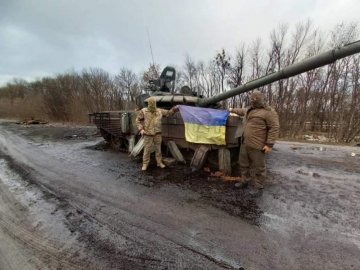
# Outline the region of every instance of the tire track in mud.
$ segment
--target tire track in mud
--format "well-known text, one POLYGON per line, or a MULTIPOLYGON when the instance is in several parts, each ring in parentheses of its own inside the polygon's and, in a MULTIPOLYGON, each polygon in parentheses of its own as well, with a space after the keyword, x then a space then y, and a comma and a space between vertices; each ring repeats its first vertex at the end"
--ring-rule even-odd
MULTIPOLYGON (((56 194, 51 187, 43 183, 39 183, 32 175, 32 169, 16 161, 11 157, 5 154, 0 151, 0 156, 8 161, 9 167, 20 175, 23 179, 31 184, 36 185, 44 194, 48 198, 54 198, 58 201, 59 209, 66 210, 69 214, 65 217, 69 224, 67 224, 71 231, 75 231, 81 235, 79 239, 86 242, 90 245, 92 250, 99 250, 93 245, 97 245, 100 250, 106 250, 107 255, 102 254, 98 254, 99 257, 109 257, 104 261, 113 261, 112 255, 123 261, 130 260, 127 264, 127 267, 136 262, 132 267, 142 267, 146 266, 146 269, 164 269, 170 266, 176 266, 176 262, 154 258, 152 258, 145 254, 151 254, 146 246, 142 247, 147 251, 142 255, 119 254, 117 248, 111 243, 97 239, 96 233, 82 231, 75 228, 78 224, 79 220, 83 223, 85 219, 89 224, 84 227, 90 226, 106 227, 113 234, 120 236, 133 243, 135 247, 144 246, 144 243, 138 240, 135 236, 131 237, 131 228, 128 234, 123 233, 124 225, 119 230, 109 223, 95 216, 84 210, 88 207, 87 205, 66 200, 66 194, 56 194), (150 265, 155 263, 155 265, 150 265)), ((127 227, 133 227, 141 230, 161 238, 169 242, 170 244, 175 245, 175 249, 183 249, 202 258, 212 263, 218 267, 224 269, 238 269, 238 267, 233 266, 208 254, 201 252, 191 247, 182 244, 156 232, 126 221, 122 219, 121 222, 126 224, 127 227)), ((34 242, 33 246, 36 250, 36 241, 31 237, 29 242, 34 242)), ((106 215, 106 213, 98 210, 97 215, 106 215)), ((57 261, 61 258, 52 256, 53 252, 47 255, 54 257, 57 261)), ((111 200, 102 202, 107 205, 111 204, 111 200)), ((37 248, 42 252, 46 250, 46 247, 37 248)), ((132 215, 127 209, 119 209, 125 211, 132 215)), ((77 266, 69 264, 68 267, 77 267, 77 266)), ((149 239, 141 239, 145 242, 149 239)), ((83 188, 80 192, 85 193, 83 188)), ((100 196, 97 200, 101 201, 101 197, 100 196)), ((118 268, 118 263, 114 263, 118 268)), ((114 266, 112 262, 110 267, 114 266)), ((89 194, 93 197, 95 195, 89 194)))
MULTIPOLYGON (((134 224, 127 223, 127 225, 138 228, 139 229, 144 230, 149 233, 154 234, 178 246, 202 257, 214 263, 218 266, 224 269, 239 269, 239 268, 232 266, 225 262, 217 259, 205 253, 198 251, 193 248, 189 247, 191 246, 186 246, 167 237, 163 235, 161 235, 153 231, 148 230, 142 227, 138 226, 134 224)), ((106 226, 111 229, 111 231, 117 234, 120 234, 125 237, 132 241, 136 242, 141 245, 141 242, 136 240, 136 239, 128 237, 129 236, 125 235, 113 226, 110 223, 102 221, 98 218, 83 210, 81 210, 85 213, 94 220, 95 220, 101 224, 106 226)), ((84 209, 84 207, 78 204, 77 204, 76 208, 79 209, 84 209)), ((161 260, 155 259, 151 259, 147 258, 147 260, 150 260, 159 261, 161 260)), ((100 213, 104 215, 107 215, 105 214, 100 211, 97 213, 100 213)))
MULTIPOLYGON (((20 207, 18 202, 13 197, 10 191, 4 187, 0 177, 0 269, 15 270, 21 269, 28 270, 39 269, 41 264, 40 262, 34 259, 33 259, 31 263, 27 255, 33 252, 30 247, 25 245, 18 237, 19 233, 18 224, 22 224, 26 219, 20 215, 26 216, 27 215, 25 207, 20 207), (6 213, 12 214, 8 216, 6 213)), ((27 224, 23 224, 21 228, 27 228, 27 224)), ((4 160, 0 159, 0 163, 4 160)))
POLYGON ((35 263, 36 260, 33 258, 29 259, 27 255, 29 252, 17 242, 4 232, 0 226, 0 269, 5 270, 33 270, 44 269, 44 266, 40 266, 40 263, 35 263))
MULTIPOLYGON (((132 228, 142 231, 142 235, 155 235, 160 238, 169 242, 169 243, 189 251, 198 255, 208 260, 225 269, 238 269, 238 267, 233 266, 227 262, 217 259, 213 256, 203 252, 199 251, 194 248, 185 245, 180 242, 168 237, 164 233, 160 234, 154 230, 148 229, 146 227, 137 225, 137 224, 128 220, 121 219, 121 230, 118 229, 113 225, 109 222, 105 222, 106 218, 110 215, 102 210, 102 207, 95 209, 95 208, 88 211, 83 210, 90 207, 88 205, 81 203, 81 200, 77 200, 77 202, 73 201, 69 204, 75 209, 79 212, 83 212, 89 217, 100 224, 106 226, 114 233, 120 235, 125 238, 131 241, 140 245, 143 245, 143 243, 149 241, 149 238, 142 237, 138 234, 134 237, 130 237, 133 233, 132 228), (92 215, 91 212, 96 212, 96 216, 92 215), (99 217, 100 213, 104 218, 99 217), (127 231, 127 235, 122 231, 127 231), (138 239, 144 240, 140 242, 138 239)), ((83 195, 91 196, 95 200, 107 206, 108 209, 110 206, 119 211, 119 210, 129 215, 135 216, 139 218, 155 224, 162 227, 166 230, 169 230, 171 234, 177 234, 177 232, 172 230, 172 229, 164 224, 152 219, 147 218, 146 216, 140 215, 134 215, 134 213, 129 211, 128 209, 119 207, 119 205, 113 203, 117 199, 113 197, 108 197, 108 200, 104 199, 104 196, 97 196, 89 192, 89 193, 83 195)), ((182 232, 179 237, 183 238, 184 236, 189 238, 193 238, 193 236, 182 232)), ((81 189, 82 193, 84 193, 85 189, 81 189)), ((76 189, 76 187, 72 187, 72 190, 76 189)), ((202 242, 207 240, 201 239, 202 242)))
MULTIPOLYGON (((121 219, 121 230, 116 228, 109 222, 105 222, 106 218, 109 215, 101 209, 92 209, 93 211, 96 210, 96 216, 92 215, 89 211, 83 210, 90 207, 86 205, 81 203, 80 201, 70 203, 72 207, 84 213, 89 217, 100 224, 108 227, 110 231, 114 233, 120 235, 129 240, 140 245, 144 245, 144 242, 150 241, 148 237, 145 238, 136 233, 136 237, 131 237, 132 233, 133 233, 132 228, 142 231, 141 235, 155 235, 160 238, 167 241, 171 244, 186 250, 212 262, 218 266, 224 269, 238 269, 238 267, 233 266, 206 253, 199 251, 194 248, 185 245, 173 239, 168 237, 164 234, 160 234, 153 230, 148 229, 144 226, 140 226, 133 222, 129 222, 128 220, 121 219), (105 218, 99 218, 100 214, 105 218), (127 231, 127 235, 122 231, 127 231), (139 240, 138 239, 143 240, 143 242, 139 240)), ((103 203, 109 207, 110 205, 118 210, 125 212, 130 215, 134 215, 135 214, 124 208, 119 208, 119 206, 114 204, 111 200, 105 200, 100 196, 95 196, 91 194, 91 196, 99 202, 103 203)), ((165 225, 161 223, 151 220, 146 217, 142 216, 136 216, 141 219, 144 219, 162 227, 167 230, 170 230, 172 234, 177 234, 177 232, 172 231, 172 229, 165 225)), ((193 237, 182 232, 181 237, 193 237)))
MULTIPOLYGON (((17 200, 16 197, 22 195, 24 191, 20 189, 38 188, 34 183, 27 182, 24 180, 28 179, 29 173, 25 173, 24 169, 20 166, 16 165, 11 161, 6 163, 7 167, 11 167, 11 171, 13 171, 15 167, 18 168, 21 175, 19 181, 24 182, 25 186, 20 185, 15 187, 8 186, 2 180, 0 183, 0 187, 1 201, 4 202, 0 210, 0 227, 4 233, 31 253, 32 253, 32 259, 37 260, 37 264, 43 265, 40 267, 36 266, 36 269, 88 269, 88 266, 81 266, 81 263, 76 260, 71 258, 74 254, 68 252, 64 248, 64 244, 52 238, 51 234, 46 234, 43 230, 39 230, 37 226, 41 224, 41 221, 38 222, 29 220, 31 206, 17 200)), ((11 160, 11 158, 0 152, 0 159, 11 160)), ((40 200, 47 198, 49 198, 49 195, 45 195, 40 200)), ((73 249, 79 248, 78 246, 73 249)))
POLYGON ((1 213, 0 223, 0 227, 13 239, 20 243, 34 252, 36 257, 40 257, 42 260, 50 262, 46 267, 57 269, 63 269, 65 266, 65 269, 87 269, 87 267, 81 267, 77 264, 71 262, 63 252, 59 251, 59 248, 50 241, 46 239, 47 244, 44 244, 44 237, 33 231, 28 229, 14 221, 7 221, 12 219, 4 213, 1 213), (56 266, 53 265, 56 264, 56 266))

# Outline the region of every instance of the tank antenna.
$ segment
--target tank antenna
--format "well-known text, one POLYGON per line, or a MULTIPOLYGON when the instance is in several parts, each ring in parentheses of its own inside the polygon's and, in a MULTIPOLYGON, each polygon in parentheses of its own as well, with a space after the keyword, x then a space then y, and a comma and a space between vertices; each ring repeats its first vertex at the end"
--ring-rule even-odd
POLYGON ((155 65, 154 58, 152 48, 150 37, 149 30, 147 27, 147 32, 148 38, 150 49, 152 59, 152 63, 154 67, 155 65))

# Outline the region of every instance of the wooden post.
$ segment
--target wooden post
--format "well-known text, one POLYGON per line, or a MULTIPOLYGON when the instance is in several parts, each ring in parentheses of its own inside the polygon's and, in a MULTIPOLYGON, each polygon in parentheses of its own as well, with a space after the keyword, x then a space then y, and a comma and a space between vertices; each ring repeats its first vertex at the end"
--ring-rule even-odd
POLYGON ((223 175, 231 175, 231 159, 230 150, 226 148, 220 148, 218 151, 218 158, 219 166, 219 170, 225 174, 223 175))
POLYGON ((169 141, 167 145, 172 155, 178 162, 182 162, 182 163, 186 164, 186 162, 182 154, 174 141, 169 141))

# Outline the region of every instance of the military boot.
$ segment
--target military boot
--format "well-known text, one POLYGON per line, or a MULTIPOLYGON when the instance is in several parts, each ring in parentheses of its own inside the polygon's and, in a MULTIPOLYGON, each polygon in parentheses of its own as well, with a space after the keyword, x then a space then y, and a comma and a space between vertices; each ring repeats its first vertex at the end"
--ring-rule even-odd
POLYGON ((251 180, 251 179, 252 178, 248 177, 243 176, 241 179, 241 180, 236 183, 235 183, 234 187, 235 185, 235 188, 246 188, 251 180))
POLYGON ((242 181, 240 181, 234 184, 235 188, 246 188, 248 186, 248 182, 242 181))
POLYGON ((165 168, 166 167, 165 164, 164 164, 161 162, 156 165, 160 168, 165 168))

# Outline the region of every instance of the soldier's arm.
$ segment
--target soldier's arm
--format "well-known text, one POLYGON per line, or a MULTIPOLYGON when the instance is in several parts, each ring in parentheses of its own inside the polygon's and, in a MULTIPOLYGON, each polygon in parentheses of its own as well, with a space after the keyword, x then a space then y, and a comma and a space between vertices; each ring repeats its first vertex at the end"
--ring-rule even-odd
POLYGON ((136 125, 139 131, 143 130, 144 127, 143 126, 142 122, 144 119, 144 114, 142 110, 138 111, 136 119, 136 125))
POLYGON ((174 107, 169 110, 161 109, 161 112, 164 117, 167 117, 172 115, 177 111, 176 106, 174 107))
POLYGON ((246 113, 247 109, 243 108, 231 108, 229 109, 230 113, 234 113, 239 115, 240 116, 244 116, 246 113))
POLYGON ((267 138, 266 145, 272 148, 278 138, 279 134, 279 118, 277 113, 273 110, 271 110, 267 115, 266 120, 267 134, 267 138))

